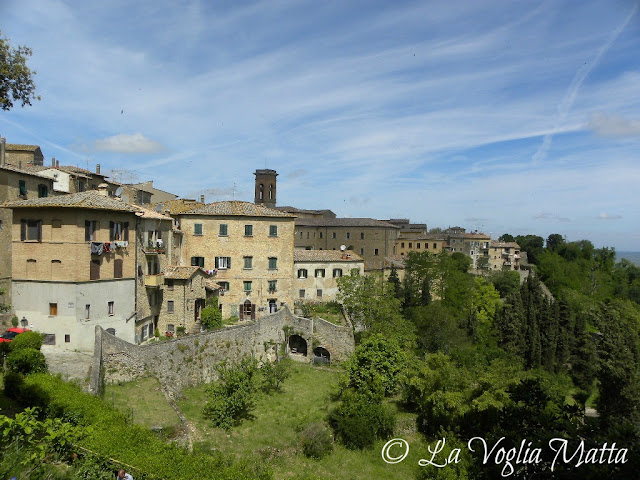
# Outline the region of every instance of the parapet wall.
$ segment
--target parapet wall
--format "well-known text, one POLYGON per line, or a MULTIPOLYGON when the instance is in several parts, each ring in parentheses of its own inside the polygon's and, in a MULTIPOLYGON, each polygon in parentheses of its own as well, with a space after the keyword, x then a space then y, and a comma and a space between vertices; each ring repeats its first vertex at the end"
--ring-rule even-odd
POLYGON ((308 343, 308 358, 311 362, 313 346, 321 346, 331 353, 332 362, 345 360, 354 348, 353 334, 350 327, 339 327, 323 320, 313 320, 295 316, 285 307, 277 312, 250 323, 140 346, 129 343, 106 332, 101 327, 96 327, 95 349, 90 390, 95 394, 100 393, 103 383, 133 380, 141 376, 150 375, 157 377, 161 385, 176 394, 187 387, 215 379, 215 366, 223 361, 236 362, 245 356, 253 355, 262 362, 275 360, 279 349, 285 342, 285 325, 290 333, 301 336, 308 343))

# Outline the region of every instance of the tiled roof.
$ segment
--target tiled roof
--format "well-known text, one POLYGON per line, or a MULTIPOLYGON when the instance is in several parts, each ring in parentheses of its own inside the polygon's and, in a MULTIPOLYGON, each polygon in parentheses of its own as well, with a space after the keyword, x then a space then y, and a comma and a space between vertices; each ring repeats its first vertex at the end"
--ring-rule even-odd
POLYGON ((148 219, 167 220, 172 221, 173 219, 169 216, 167 216, 149 209, 142 207, 136 205, 135 207, 139 210, 136 215, 142 218, 148 219))
POLYGON ((328 209, 301 209, 291 206, 276 206, 275 209, 278 210, 290 213, 299 213, 318 214, 322 214, 328 212, 334 213, 328 209))
POLYGON ((205 274, 207 273, 204 270, 197 266, 167 266, 164 273, 165 279, 180 280, 186 280, 190 278, 199 271, 205 274))
POLYGON ((490 247, 495 248, 511 248, 520 249, 520 246, 515 242, 509 242, 491 241, 490 243, 490 247))
POLYGON ((352 251, 348 249, 344 252, 337 250, 308 250, 296 249, 294 252, 294 262, 311 262, 315 261, 330 262, 361 262, 364 260, 352 251))
POLYGON ((490 235, 485 234, 480 232, 476 233, 466 233, 464 234, 464 238, 473 239, 490 239, 490 235))
POLYGON ((75 175, 96 176, 105 177, 104 174, 94 172, 78 167, 63 165, 55 168, 57 168, 61 170, 75 175))
POLYGON ((5 202, 2 206, 10 208, 32 208, 36 207, 47 208, 55 207, 72 208, 80 208, 117 211, 134 212, 138 212, 139 207, 128 204, 120 200, 104 196, 96 191, 92 190, 71 194, 24 200, 5 202))
POLYGON ((208 279, 205 282, 205 288, 213 291, 221 289, 221 286, 217 283, 212 280, 208 279))
POLYGON ((260 217, 273 217, 294 218, 294 215, 283 212, 260 205, 249 202, 239 201, 223 201, 207 204, 199 204, 200 206, 192 210, 183 212, 184 214, 205 215, 241 216, 260 217))
POLYGON ((34 170, 30 165, 26 167, 21 168, 10 164, 6 164, 0 168, 6 170, 25 175, 35 176, 41 178, 45 178, 52 181, 53 179, 42 174, 38 173, 38 170, 34 170))
POLYGON ((296 218, 296 226, 323 227, 374 227, 399 229, 401 228, 388 222, 369 218, 296 218))
POLYGON ((40 148, 38 145, 13 144, 6 143, 6 150, 9 151, 29 151, 33 152, 40 148))
POLYGON ((154 211, 162 213, 167 212, 172 215, 175 215, 187 212, 193 210, 202 204, 195 200, 185 199, 177 199, 159 203, 153 205, 152 208, 154 211))
POLYGON ((413 240, 411 241, 420 240, 427 240, 446 241, 446 235, 441 233, 427 234, 416 232, 403 232, 398 236, 398 240, 413 240))

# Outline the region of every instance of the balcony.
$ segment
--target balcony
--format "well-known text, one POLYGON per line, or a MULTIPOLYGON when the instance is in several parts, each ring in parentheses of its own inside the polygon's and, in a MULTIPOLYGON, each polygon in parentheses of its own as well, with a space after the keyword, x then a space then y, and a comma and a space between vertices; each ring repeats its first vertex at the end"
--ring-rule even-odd
POLYGON ((502 255, 505 256, 510 256, 511 254, 511 252, 507 250, 508 251, 502 251, 502 255))
POLYGON ((151 255, 164 254, 166 253, 166 249, 164 245, 162 244, 158 245, 156 242, 150 241, 149 241, 146 246, 143 246, 143 252, 147 255, 151 255))
POLYGON ((164 274, 157 274, 153 275, 145 275, 145 287, 152 288, 157 288, 161 287, 164 283, 164 274))

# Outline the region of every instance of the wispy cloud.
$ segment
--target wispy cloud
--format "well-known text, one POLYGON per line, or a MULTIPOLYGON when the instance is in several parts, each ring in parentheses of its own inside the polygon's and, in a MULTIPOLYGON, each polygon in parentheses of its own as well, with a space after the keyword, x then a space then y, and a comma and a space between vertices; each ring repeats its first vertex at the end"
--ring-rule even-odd
POLYGON ((622 217, 621 215, 602 213, 600 213, 596 218, 600 220, 615 220, 622 219, 622 217))
POLYGON ((598 135, 612 137, 640 137, 640 120, 629 119, 619 115, 610 115, 603 113, 598 113, 592 115, 587 126, 598 135))
POLYGON ((120 134, 102 139, 98 139, 94 141, 85 148, 89 151, 98 152, 107 152, 131 154, 153 154, 163 152, 167 148, 160 143, 147 137, 140 133, 133 134, 120 134))

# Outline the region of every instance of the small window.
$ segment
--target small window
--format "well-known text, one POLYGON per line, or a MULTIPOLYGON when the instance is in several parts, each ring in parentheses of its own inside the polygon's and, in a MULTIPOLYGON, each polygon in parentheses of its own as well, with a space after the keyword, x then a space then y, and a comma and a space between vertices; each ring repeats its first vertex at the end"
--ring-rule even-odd
POLYGON ((405 243, 403 242, 401 242, 401 248, 405 248, 405 243))
POLYGON ((412 242, 409 242, 408 247, 409 248, 413 248, 413 246, 412 242))
POLYGON ((202 235, 203 229, 202 230, 202 225, 201 223, 198 223, 194 224, 194 235, 202 235))
POLYGON ((229 282, 218 282, 219 287, 220 285, 220 290, 225 292, 229 291, 230 286, 229 282))
POLYGON ((79 181, 78 184, 78 192, 84 192, 85 190, 85 183, 83 181, 79 181))
POLYGON ((110 222, 110 241, 129 241, 129 222, 110 222))
POLYGON ((48 196, 48 189, 47 185, 43 184, 39 184, 38 187, 38 197, 40 198, 44 198, 48 196))
POLYGON ((146 340, 148 336, 148 325, 144 325, 142 328, 141 338, 142 340, 146 340))
POLYGON ((379 250, 380 249, 376 248, 374 250, 374 255, 377 256, 379 255, 379 250))
POLYGON ((342 275, 342 269, 336 268, 338 269, 333 269, 333 277, 336 278, 341 277, 342 275))
POLYGON ((172 280, 167 280, 167 290, 173 290, 174 288, 174 281, 172 280))
POLYGON ((271 293, 275 293, 277 290, 277 281, 275 280, 270 280, 268 283, 268 292, 271 293))
POLYGON ((175 328, 174 324, 167 324, 167 330, 168 332, 172 332, 172 334, 175 330, 175 328))
POLYGON ((22 196, 27 196, 27 192, 26 181, 24 180, 19 180, 19 195, 22 196))
POLYGON ((244 264, 244 269, 252 269, 252 257, 250 256, 245 256, 244 258, 243 256, 244 264))
POLYGON ((274 237, 278 236, 278 226, 276 225, 270 225, 269 230, 269 236, 274 237))
POLYGON ((174 311, 174 301, 171 301, 171 300, 167 302, 167 312, 169 313, 173 313, 174 311))
POLYGON ((226 224, 220 224, 219 227, 219 236, 228 236, 228 225, 226 224))
POLYGON ((108 315, 114 315, 114 301, 109 301, 108 304, 108 315))
POLYGON ((115 259, 114 262, 114 278, 123 278, 123 259, 115 259))
POLYGON ((215 257, 215 267, 213 268, 220 269, 230 269, 231 267, 231 257, 215 257))
POLYGON ((437 249, 437 244, 435 243, 433 243, 433 249, 437 249))
POLYGON ((322 239, 323 239, 323 232, 319 232, 319 238, 322 239))
POLYGON ((90 304, 86 304, 85 307, 85 319, 90 319, 90 304))
POLYGON ((322 298, 322 293, 323 295, 322 289, 317 289, 316 296, 318 298, 322 298))
POLYGON ((69 334, 65 334, 65 343, 70 343, 70 336, 69 334))
POLYGON ((316 278, 320 277, 324 278, 325 276, 325 269, 316 269, 315 272, 315 276, 316 278))
POLYGON ((99 280, 100 278, 100 273, 101 261, 98 259, 93 259, 95 260, 91 260, 90 267, 90 280, 99 280))
POLYGON ((276 270, 277 268, 277 258, 275 257, 269 257, 268 262, 268 268, 271 270, 276 270))
POLYGON ((421 248, 421 244, 419 243, 418 242, 416 248, 419 249, 421 248))
POLYGON ((365 237, 365 236, 364 232, 361 232, 360 235, 360 239, 364 239, 365 237))
POLYGON ((332 239, 336 239, 337 235, 336 232, 333 232, 332 235, 332 239))
POLYGON ((360 250, 360 254, 363 255, 364 255, 364 248, 361 248, 360 250))
POLYGON ((244 230, 244 236, 253 236, 253 225, 245 225, 244 230))
POLYGON ((97 228, 97 221, 93 221, 87 220, 85 222, 85 241, 95 241, 97 240, 96 236, 97 228))
POLYGON ((346 238, 349 239, 350 239, 350 232, 347 232, 346 234, 346 238))
POLYGON ((252 282, 250 281, 244 281, 244 291, 246 292, 250 292, 252 289, 252 282))
POLYGON ((299 298, 305 298, 305 291, 304 289, 300 289, 299 292, 299 298))
POLYGON ((197 266, 203 268, 204 268, 204 257, 191 257, 191 266, 197 266))
POLYGON ((301 279, 306 279, 308 274, 307 269, 298 269, 298 278, 301 279))
POLYGON ((21 241, 33 241, 42 242, 42 220, 21 220, 21 241))
POLYGON ((49 303, 49 316, 57 316, 58 312, 57 303, 49 303))

